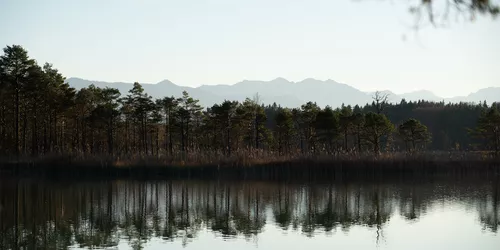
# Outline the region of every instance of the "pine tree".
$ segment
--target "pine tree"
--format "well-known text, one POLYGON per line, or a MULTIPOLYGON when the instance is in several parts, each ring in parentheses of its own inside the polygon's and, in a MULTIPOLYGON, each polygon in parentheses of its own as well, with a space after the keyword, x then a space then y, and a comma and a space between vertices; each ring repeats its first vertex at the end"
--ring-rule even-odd
POLYGON ((418 120, 411 118, 402 123, 398 128, 398 132, 401 137, 405 143, 407 150, 410 150, 407 143, 411 143, 411 151, 415 151, 418 144, 425 143, 429 142, 431 137, 425 125, 421 124, 418 120))
POLYGON ((491 108, 482 112, 477 122, 477 125, 475 129, 470 132, 476 136, 485 140, 488 146, 490 146, 494 151, 496 156, 500 155, 499 154, 500 146, 500 113, 494 103, 491 108))
POLYGON ((316 119, 316 123, 315 124, 317 133, 316 135, 319 142, 323 143, 323 145, 327 147, 327 152, 332 153, 334 149, 334 142, 339 134, 340 130, 339 118, 338 117, 331 107, 327 106, 326 108, 318 112, 316 119))
POLYGON ((295 133, 295 131, 292 112, 286 108, 279 108, 277 113, 275 117, 275 121, 276 125, 274 133, 275 133, 275 137, 277 141, 278 151, 279 155, 286 154, 290 153, 291 146, 293 137, 295 133))
POLYGON ((380 154, 380 139, 384 136, 389 135, 394 129, 394 125, 389 121, 385 115, 370 112, 365 115, 365 124, 363 132, 363 139, 373 146, 373 151, 376 155, 380 154))
POLYGON ((7 99, 11 100, 14 105, 14 119, 12 133, 14 136, 14 150, 15 154, 19 159, 20 151, 20 129, 21 107, 23 94, 23 90, 26 86, 30 75, 29 73, 36 64, 35 60, 29 58, 28 53, 24 48, 18 45, 12 45, 3 49, 4 55, 0 56, 0 73, 2 80, 2 89, 4 89, 4 93, 10 93, 10 97, 7 96, 7 99))

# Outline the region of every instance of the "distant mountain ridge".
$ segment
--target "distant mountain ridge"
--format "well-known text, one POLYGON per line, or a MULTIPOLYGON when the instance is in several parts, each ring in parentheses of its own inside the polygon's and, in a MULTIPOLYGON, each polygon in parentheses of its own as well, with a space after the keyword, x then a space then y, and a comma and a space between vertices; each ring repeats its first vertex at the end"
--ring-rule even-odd
MULTIPOLYGON (((193 98, 199 99, 201 104, 205 107, 228 100, 234 100, 243 101, 246 97, 251 98, 258 92, 261 103, 270 104, 274 103, 286 107, 298 107, 308 101, 312 101, 323 107, 329 105, 335 108, 343 104, 348 105, 362 105, 372 102, 373 92, 365 92, 343 83, 339 83, 331 79, 324 81, 308 78, 298 82, 289 81, 283 78, 277 78, 270 81, 253 81, 245 80, 232 85, 203 85, 196 88, 177 85, 168 80, 164 80, 156 84, 146 83, 141 83, 145 91, 154 98, 161 98, 167 96, 171 96, 180 97, 183 91, 187 91, 193 98)), ((452 102, 478 102, 487 101, 487 103, 500 102, 500 87, 489 87, 477 91, 466 96, 461 96, 449 98, 443 98, 438 96, 427 90, 422 90, 401 94, 395 94, 388 90, 380 92, 389 94, 389 102, 400 102, 403 98, 407 101, 416 101, 420 100, 452 102)), ((70 86, 79 89, 90 86, 92 84, 98 87, 108 87, 117 88, 124 96, 131 88, 133 83, 94 81, 73 77, 66 80, 70 86)))

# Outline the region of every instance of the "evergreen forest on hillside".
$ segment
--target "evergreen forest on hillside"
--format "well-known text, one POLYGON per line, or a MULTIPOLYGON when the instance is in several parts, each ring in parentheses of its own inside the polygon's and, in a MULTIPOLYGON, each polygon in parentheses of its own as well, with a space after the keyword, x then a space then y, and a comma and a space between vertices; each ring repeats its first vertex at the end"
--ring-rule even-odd
POLYGON ((135 82, 128 93, 121 93, 116 89, 91 86, 77 91, 66 83, 63 75, 49 63, 40 66, 19 44, 4 47, 0 60, 0 157, 7 160, 59 155, 87 156, 140 157, 170 157, 184 160, 195 155, 201 162, 206 155, 220 158, 241 155, 252 158, 293 156, 336 155, 350 155, 363 154, 376 156, 393 152, 461 152, 480 151, 488 155, 498 155, 500 140, 500 103, 452 103, 420 101, 412 102, 388 103, 386 96, 377 93, 373 98, 373 102, 363 106, 319 107, 313 100, 295 108, 285 108, 277 104, 261 104, 257 95, 242 102, 228 100, 209 107, 203 107, 185 91, 180 97, 164 93, 165 98, 155 100, 146 94, 139 83, 135 82))

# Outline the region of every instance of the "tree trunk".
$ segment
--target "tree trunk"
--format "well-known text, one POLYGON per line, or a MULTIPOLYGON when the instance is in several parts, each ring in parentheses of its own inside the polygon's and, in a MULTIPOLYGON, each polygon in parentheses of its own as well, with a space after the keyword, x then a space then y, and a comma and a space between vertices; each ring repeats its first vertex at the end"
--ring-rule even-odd
POLYGON ((73 136, 72 143, 72 150, 77 151, 78 151, 79 141, 79 136, 80 134, 79 129, 80 124, 76 115, 74 118, 73 125, 74 123, 74 129, 72 135, 73 136))
POLYGON ((165 153, 166 155, 169 151, 169 123, 170 119, 169 114, 168 112, 165 112, 165 139, 164 137, 165 143, 165 153))
POLYGON ((411 138, 412 146, 412 150, 415 151, 416 145, 415 136, 415 132, 412 127, 411 132, 411 138))
POLYGON ((53 146, 52 150, 53 152, 58 145, 57 138, 57 115, 55 110, 54 112, 54 127, 52 133, 53 131, 53 146))
POLYGON ((145 124, 143 116, 141 119, 140 126, 138 130, 139 130, 139 139, 140 143, 139 144, 141 152, 147 155, 147 148, 145 136, 145 124))
POLYGON ((259 125, 257 115, 255 117, 255 148, 258 149, 259 149, 259 125))
POLYGON ((53 130, 52 123, 52 117, 49 110, 47 125, 47 152, 52 152, 52 148, 53 144, 52 141, 53 141, 52 136, 52 128, 53 130))
POLYGON ((23 154, 26 154, 27 152, 27 115, 26 108, 23 113, 23 125, 22 129, 23 133, 22 138, 23 144, 22 148, 23 150, 23 154))
MULTIPOLYGON (((138 141, 137 134, 137 128, 135 120, 134 123, 132 125, 132 139, 133 139, 131 147, 132 151, 137 151, 136 148, 138 142, 136 141, 138 141)), ((139 151, 140 153, 140 148, 139 151)))
POLYGON ((230 157, 231 155, 231 144, 230 131, 230 127, 228 126, 226 130, 226 134, 227 138, 226 137, 227 143, 228 156, 230 157))
POLYGON ((171 129, 171 124, 172 124, 170 119, 170 115, 169 118, 169 126, 168 130, 169 134, 169 147, 170 155, 173 155, 173 143, 172 139, 173 135, 171 129))
POLYGON ((348 132, 346 128, 344 131, 344 151, 348 152, 347 151, 348 143, 348 132))
POLYGON ((82 135, 81 142, 81 149, 84 154, 87 152, 86 133, 86 126, 85 122, 84 117, 82 117, 81 126, 81 137, 82 135))
POLYGON ((61 120, 62 120, 61 127, 61 136, 59 141, 60 149, 59 149, 61 153, 65 153, 65 130, 66 120, 64 115, 61 120))
POLYGON ((498 133, 493 134, 495 135, 495 156, 499 157, 497 156, 499 156, 500 144, 500 139, 498 133))
POLYGON ((213 135, 212 142, 213 147, 212 149, 216 152, 218 151, 219 147, 219 145, 217 139, 217 133, 218 135, 217 127, 215 124, 213 127, 213 132, 212 130, 213 135))
POLYGON ((36 156, 38 154, 38 150, 37 132, 37 117, 36 112, 35 110, 35 114, 33 118, 32 127, 32 139, 31 154, 32 156, 36 156))
POLYGON ((154 140, 153 131, 149 131, 148 135, 149 133, 150 143, 150 147, 151 153, 149 154, 154 155, 155 151, 154 153, 155 149, 154 151, 154 140))
POLYGON ((95 130, 93 129, 91 129, 91 154, 94 155, 95 153, 95 130))
POLYGON ((187 148, 186 146, 185 150, 187 154, 189 150, 189 117, 186 121, 186 140, 187 148))
POLYGON ((357 139, 358 153, 361 153, 361 137, 360 135, 361 131, 360 133, 361 129, 359 124, 358 126, 357 133, 357 139))
POLYGON ((282 133, 278 132, 278 153, 280 157, 282 154, 282 141, 281 134, 282 133))
POLYGON ((107 134, 108 138, 108 154, 112 156, 114 154, 113 135, 113 118, 110 118, 108 128, 107 134))
POLYGON ((129 120, 127 116, 125 119, 125 152, 128 156, 129 152, 129 120))
POLYGON ((185 145, 184 130, 184 122, 185 121, 181 120, 181 130, 180 128, 181 134, 181 148, 183 153, 185 153, 185 145))
POLYGON ((43 151, 45 155, 48 151, 47 130, 47 120, 44 121, 43 138, 44 141, 43 144, 44 142, 43 151))
POLYGON ((304 154, 304 144, 303 146, 304 143, 303 136, 301 133, 300 138, 300 143, 301 153, 304 154))
POLYGON ((6 132, 5 121, 5 106, 2 105, 0 112, 0 153, 4 153, 6 140, 5 135, 6 135, 5 130, 6 132))
POLYGON ((160 148, 159 141, 159 125, 157 125, 156 128, 156 155, 158 158, 159 154, 159 150, 160 148))
POLYGON ((147 136, 147 126, 146 115, 144 115, 142 122, 142 142, 145 154, 147 155, 148 153, 147 136))
POLYGON ((19 156, 20 152, 19 147, 19 122, 20 102, 20 96, 19 81, 16 77, 15 96, 15 139, 16 153, 17 161, 19 161, 19 156))

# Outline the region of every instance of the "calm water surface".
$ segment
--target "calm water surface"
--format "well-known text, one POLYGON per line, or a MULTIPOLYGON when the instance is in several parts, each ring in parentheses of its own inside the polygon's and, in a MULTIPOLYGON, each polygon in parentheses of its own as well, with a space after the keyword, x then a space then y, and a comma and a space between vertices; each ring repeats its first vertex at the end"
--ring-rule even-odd
POLYGON ((150 181, 107 181, 97 182, 21 180, 0 180, 0 249, 141 249, 363 249, 500 249, 500 237, 498 230, 500 223, 500 183, 496 181, 439 181, 428 183, 410 181, 367 183, 358 182, 317 184, 253 182, 150 181))

